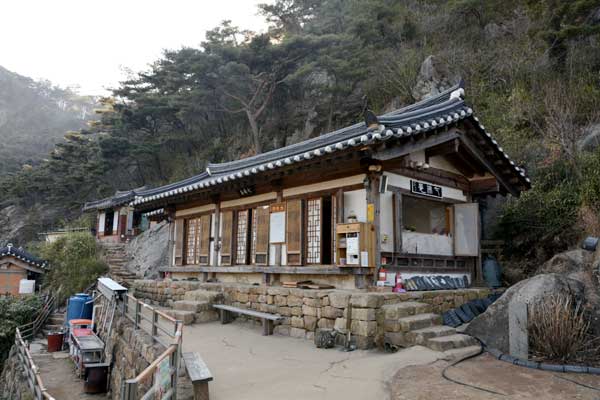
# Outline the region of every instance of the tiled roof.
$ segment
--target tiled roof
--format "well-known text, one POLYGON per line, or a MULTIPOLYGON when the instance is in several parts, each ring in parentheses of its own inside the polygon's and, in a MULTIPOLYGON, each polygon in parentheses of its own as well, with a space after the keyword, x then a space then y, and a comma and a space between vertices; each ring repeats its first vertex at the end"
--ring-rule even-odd
POLYGON ((106 198, 85 203, 82 211, 97 210, 110 208, 129 203, 135 198, 138 193, 142 193, 146 188, 142 187, 127 191, 116 191, 114 195, 110 197, 106 198))
POLYGON ((9 244, 5 247, 0 248, 0 258, 7 256, 12 256, 29 264, 38 268, 47 269, 47 262, 36 257, 21 248, 16 248, 11 244, 9 244))
POLYGON ((352 147, 362 146, 397 138, 406 137, 437 129, 438 127, 453 125, 460 121, 469 119, 513 170, 525 187, 530 187, 530 181, 524 170, 516 165, 473 115, 473 110, 465 104, 463 89, 457 85, 436 96, 378 117, 380 124, 377 129, 369 129, 363 122, 295 144, 247 158, 218 164, 210 163, 205 172, 185 180, 138 193, 132 204, 137 205, 171 197, 176 195, 219 185, 228 182, 307 160, 352 147))

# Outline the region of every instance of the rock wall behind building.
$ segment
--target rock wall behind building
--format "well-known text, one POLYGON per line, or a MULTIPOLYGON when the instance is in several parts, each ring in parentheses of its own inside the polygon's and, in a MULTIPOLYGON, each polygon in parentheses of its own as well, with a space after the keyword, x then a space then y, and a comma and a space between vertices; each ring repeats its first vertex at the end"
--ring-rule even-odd
POLYGON ((5 362, 0 378, 0 400, 27 400, 32 399, 32 395, 28 386, 25 372, 21 366, 18 359, 17 348, 13 345, 5 362))

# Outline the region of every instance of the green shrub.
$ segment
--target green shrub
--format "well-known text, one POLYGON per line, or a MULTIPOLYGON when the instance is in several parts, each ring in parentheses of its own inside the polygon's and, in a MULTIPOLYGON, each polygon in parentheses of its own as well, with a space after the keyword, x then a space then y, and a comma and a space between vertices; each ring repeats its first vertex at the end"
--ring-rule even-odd
POLYGON ((36 296, 17 297, 15 296, 4 296, 0 298, 0 366, 4 361, 14 341, 14 336, 16 327, 31 322, 42 304, 41 300, 36 296))
POLYGON ((94 238, 88 233, 70 233, 53 242, 43 245, 41 251, 43 258, 50 262, 50 272, 44 277, 44 286, 54 292, 59 292, 59 301, 63 300, 69 296, 83 290, 90 285, 100 276, 107 271, 107 266, 99 257, 99 248, 94 238))

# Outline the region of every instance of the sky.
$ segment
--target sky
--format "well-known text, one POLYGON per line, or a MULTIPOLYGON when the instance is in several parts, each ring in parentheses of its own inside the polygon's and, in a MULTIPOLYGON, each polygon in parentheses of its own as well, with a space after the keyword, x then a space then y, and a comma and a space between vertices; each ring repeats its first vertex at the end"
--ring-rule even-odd
POLYGON ((205 37, 205 33, 227 19, 244 29, 263 31, 267 28, 264 18, 257 14, 257 4, 273 2, 269 0, 106 0, 99 1, 83 0, 1 0, 0 10, 0 66, 22 75, 37 79, 47 79, 57 85, 64 87, 79 86, 79 93, 88 95, 104 95, 126 77, 127 69, 135 72, 148 69, 148 65, 160 57, 163 49, 178 49, 182 47, 198 47, 205 37))

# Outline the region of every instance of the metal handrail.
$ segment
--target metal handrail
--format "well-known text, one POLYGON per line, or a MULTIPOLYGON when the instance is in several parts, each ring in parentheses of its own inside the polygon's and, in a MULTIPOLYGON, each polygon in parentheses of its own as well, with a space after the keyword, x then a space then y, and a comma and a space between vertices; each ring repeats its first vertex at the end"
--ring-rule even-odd
POLYGON ((41 309, 36 316, 36 318, 31 322, 20 326, 19 328, 20 332, 25 339, 28 339, 35 336, 43 326, 50 314, 54 312, 55 308, 56 298, 54 295, 48 295, 44 304, 41 309))
POLYGON ((28 344, 24 341, 19 328, 16 328, 15 339, 15 345, 17 349, 18 358, 26 374, 28 385, 33 395, 36 400, 55 400, 55 398, 50 395, 44 385, 37 367, 34 362, 28 347, 28 344))
POLYGON ((136 329, 141 329, 152 336, 154 340, 166 347, 170 346, 178 337, 181 333, 180 328, 180 321, 149 305, 129 294, 124 297, 124 314, 129 320, 133 322, 136 329), (165 342, 159 335, 159 331, 171 338, 171 342, 165 342), (170 329, 165 328, 158 322, 165 321, 167 325, 171 325, 170 329), (134 308, 133 315, 130 315, 131 306, 129 302, 133 303, 134 308), (151 313, 151 318, 143 314, 146 309, 151 313), (150 327, 141 323, 144 321, 148 322, 150 327))

